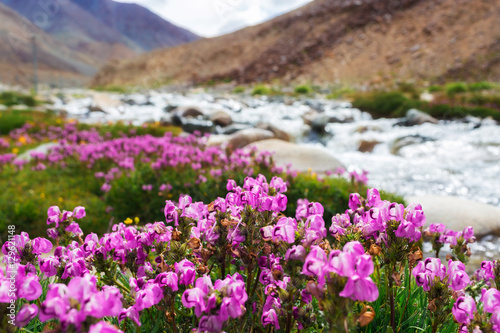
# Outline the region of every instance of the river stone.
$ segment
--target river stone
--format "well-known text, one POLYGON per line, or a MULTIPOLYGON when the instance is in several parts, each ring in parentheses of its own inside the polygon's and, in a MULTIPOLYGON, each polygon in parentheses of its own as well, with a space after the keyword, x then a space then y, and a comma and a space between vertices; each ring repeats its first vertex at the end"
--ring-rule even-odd
POLYGON ((433 141, 433 139, 426 137, 418 135, 410 135, 408 136, 402 137, 395 140, 392 144, 390 148, 391 153, 395 155, 399 155, 400 151, 402 148, 410 145, 419 144, 429 141, 433 141))
POLYGON ((223 144, 229 141, 230 137, 229 135, 219 134, 213 134, 209 136, 207 142, 207 146, 218 146, 223 144))
POLYGON ((233 121, 230 115, 227 113, 223 111, 217 111, 212 115, 210 119, 213 123, 222 127, 226 127, 232 124, 234 122, 233 121))
POLYGON ((345 168, 338 160, 333 157, 326 151, 320 148, 300 145, 276 139, 269 140, 265 140, 254 143, 246 147, 255 147, 260 152, 273 152, 273 160, 277 166, 285 168, 290 164, 292 170, 306 172, 310 171, 321 174, 327 171, 333 171, 339 168, 345 168))
POLYGON ((109 113, 107 109, 116 109, 121 106, 123 106, 123 102, 119 100, 111 98, 111 97, 108 93, 93 92, 91 98, 92 96, 92 102, 89 108, 89 112, 100 112, 109 113))
POLYGON ((256 125, 256 128, 267 130, 273 133, 275 138, 285 141, 291 142, 294 141, 294 136, 284 131, 271 124, 262 122, 256 125))
POLYGON ((204 116, 205 114, 202 110, 197 107, 193 106, 182 106, 184 107, 179 107, 171 111, 171 112, 175 113, 184 118, 196 118, 200 116, 204 116))
POLYGON ((358 151, 365 153, 372 153, 375 147, 376 146, 381 143, 381 142, 374 140, 362 140, 358 148, 358 151))
POLYGON ((251 126, 244 124, 232 124, 232 125, 222 128, 222 133, 220 134, 230 135, 243 130, 252 128, 251 126))
POLYGON ((242 148, 254 142, 270 139, 274 137, 274 134, 271 132, 266 130, 255 128, 251 128, 249 129, 245 129, 237 132, 231 135, 229 139, 229 146, 233 148, 242 148))
POLYGON ((210 133, 213 131, 214 125, 211 121, 202 120, 193 118, 186 118, 188 119, 183 119, 182 123, 182 127, 183 131, 193 134, 196 130, 202 133, 210 133))
POLYGON ((48 154, 50 150, 54 147, 59 146, 59 145, 60 144, 51 142, 52 143, 46 143, 25 152, 18 156, 17 159, 22 160, 31 161, 32 158, 31 155, 32 152, 47 154, 48 154))
POLYGON ((439 123, 437 119, 423 112, 416 109, 409 109, 406 114, 406 118, 405 122, 406 126, 410 126, 421 125, 425 123, 430 123, 435 124, 439 123))
POLYGON ((431 223, 443 223, 446 227, 455 231, 461 231, 468 226, 473 226, 476 236, 483 236, 500 233, 500 208, 494 206, 473 201, 457 197, 447 196, 415 196, 406 198, 406 203, 417 203, 421 204, 427 220, 427 226, 431 223))

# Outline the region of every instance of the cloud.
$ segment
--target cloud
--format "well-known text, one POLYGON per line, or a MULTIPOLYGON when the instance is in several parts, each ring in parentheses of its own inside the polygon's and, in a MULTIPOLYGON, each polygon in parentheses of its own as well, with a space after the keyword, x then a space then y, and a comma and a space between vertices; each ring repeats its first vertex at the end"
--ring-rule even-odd
POLYGON ((185 0, 181 1, 177 0, 120 0, 120 2, 134 2, 143 5, 171 22, 175 24, 188 29, 202 36, 209 37, 215 36, 234 31, 250 25, 258 24, 283 13, 299 7, 311 1, 312 0, 185 0))

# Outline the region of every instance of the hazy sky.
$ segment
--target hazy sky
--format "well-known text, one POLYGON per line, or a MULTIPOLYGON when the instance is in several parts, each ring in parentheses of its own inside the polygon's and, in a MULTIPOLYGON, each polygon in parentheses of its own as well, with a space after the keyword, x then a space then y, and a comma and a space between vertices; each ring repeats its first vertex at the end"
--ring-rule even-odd
POLYGON ((273 17, 301 6, 312 0, 115 0, 121 2, 134 2, 143 5, 166 19, 175 24, 186 28, 202 36, 209 37, 215 36, 234 31, 249 25, 260 23, 273 17))

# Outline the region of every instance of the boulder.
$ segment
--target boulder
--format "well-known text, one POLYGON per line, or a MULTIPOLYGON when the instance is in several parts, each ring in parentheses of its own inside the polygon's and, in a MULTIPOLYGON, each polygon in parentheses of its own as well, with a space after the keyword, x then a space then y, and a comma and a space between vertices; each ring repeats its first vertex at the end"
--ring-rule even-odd
POLYGON ((229 146, 235 149, 238 148, 242 148, 254 142, 270 139, 274 137, 274 134, 271 132, 266 130, 255 128, 248 128, 250 129, 245 129, 237 132, 231 135, 229 139, 229 146))
POLYGON ((292 135, 282 130, 271 124, 267 123, 258 123, 255 128, 258 128, 270 131, 274 134, 274 138, 290 142, 294 141, 294 139, 292 135))
POLYGON ((180 115, 181 117, 186 118, 196 118, 201 116, 201 117, 205 116, 205 114, 202 110, 197 107, 189 106, 191 107, 180 107, 172 111, 180 115))
POLYGON ((327 171, 333 171, 339 168, 345 168, 342 164, 325 150, 320 148, 295 144, 276 139, 270 139, 257 142, 251 144, 246 147, 255 147, 260 152, 272 152, 274 161, 276 166, 284 168, 291 164, 291 169, 296 171, 307 172, 310 170, 316 173, 322 174, 327 171))
POLYGON ((421 125, 425 123, 430 123, 435 124, 439 123, 437 119, 423 112, 416 109, 411 109, 407 111, 405 119, 395 125, 404 126, 410 126, 421 125))
POLYGON ((123 106, 123 102, 119 100, 112 98, 109 94, 105 93, 97 92, 93 92, 91 96, 92 100, 91 104, 89 107, 89 112, 101 112, 108 113, 108 109, 116 109, 123 106))
POLYGON ((325 134, 326 132, 326 126, 329 122, 329 116, 328 116, 324 114, 321 114, 316 117, 313 120, 310 126, 311 126, 312 130, 320 134, 325 134))
POLYGON ((222 127, 226 127, 232 124, 234 122, 233 121, 230 115, 227 113, 223 111, 216 111, 210 118, 210 120, 215 124, 222 127))
POLYGON ((48 154, 50 150, 54 147, 59 146, 59 144, 57 143, 49 142, 51 143, 46 143, 34 148, 27 151, 18 156, 17 159, 29 161, 32 159, 31 154, 32 153, 48 154))
POLYGON ((494 206, 473 201, 457 197, 447 196, 416 196, 406 198, 406 203, 416 203, 421 204, 427 221, 427 226, 431 223, 444 223, 446 227, 455 231, 461 231, 468 226, 473 226, 475 231, 475 235, 480 237, 492 234, 498 234, 500 231, 500 208, 494 206))
POLYGON ((230 137, 229 135, 218 134, 214 134, 209 136, 207 142, 207 146, 216 146, 221 145, 229 141, 230 137))

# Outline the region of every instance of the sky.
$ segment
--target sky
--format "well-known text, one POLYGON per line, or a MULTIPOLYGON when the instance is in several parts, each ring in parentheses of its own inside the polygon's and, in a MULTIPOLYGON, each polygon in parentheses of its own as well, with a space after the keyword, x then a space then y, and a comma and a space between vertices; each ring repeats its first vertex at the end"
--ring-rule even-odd
POLYGON ((313 0, 115 0, 121 2, 133 2, 144 6, 161 16, 172 23, 185 28, 203 37, 212 37, 235 31, 247 26, 257 24, 306 4, 313 0))

